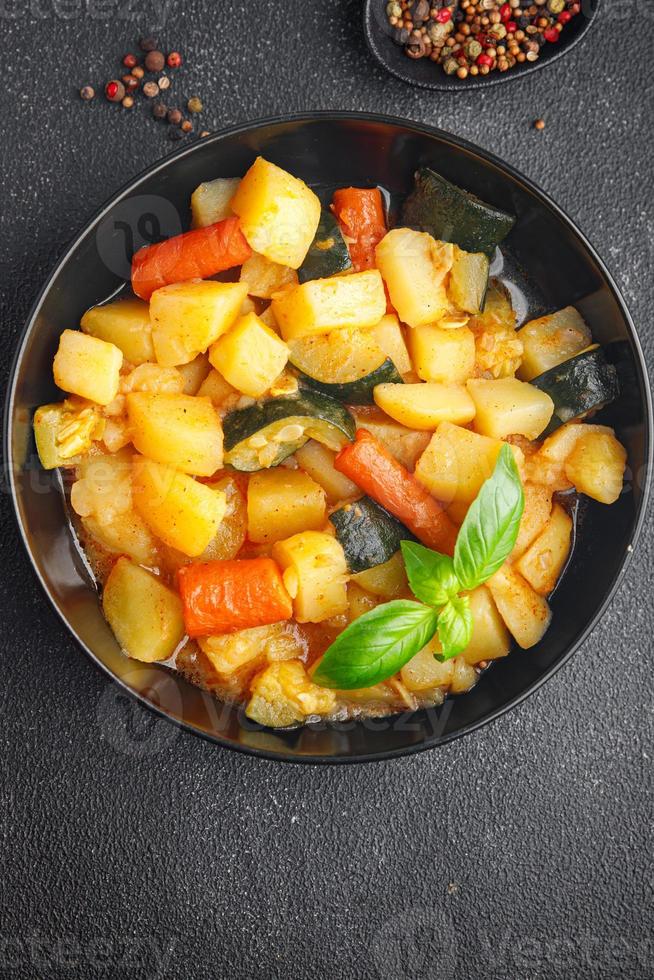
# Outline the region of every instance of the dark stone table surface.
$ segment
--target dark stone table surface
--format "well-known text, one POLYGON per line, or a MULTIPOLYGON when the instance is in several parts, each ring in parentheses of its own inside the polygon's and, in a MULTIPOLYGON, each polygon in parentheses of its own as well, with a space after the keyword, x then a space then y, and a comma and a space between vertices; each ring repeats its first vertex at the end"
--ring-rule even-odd
MULTIPOLYGON (((343 978, 525 979, 530 978, 651 978, 654 974, 652 828, 652 547, 651 521, 611 610, 572 661, 526 703, 485 729, 443 749, 365 767, 305 768, 255 760, 207 744, 134 707, 128 718, 107 710, 111 686, 80 653, 42 596, 19 541, 7 494, 1 496, 2 632, 0 807, 0 978, 172 978, 176 980, 343 978)), ((148 30, 185 55, 186 66, 175 82, 177 93, 202 95, 207 129, 284 112, 321 108, 384 111, 440 126, 496 152, 543 186, 573 217, 600 251, 625 293, 651 364, 653 351, 652 38, 654 11, 649 0, 609 0, 587 41, 563 60, 523 81, 459 95, 422 92, 383 74, 362 44, 359 0, 0 0, 2 75, 0 294, 4 378, 21 325, 43 280, 67 241, 117 187, 175 146, 144 111, 121 112, 100 99, 85 105, 75 95, 82 82, 100 83, 116 71, 117 58, 148 30), (544 133, 530 127, 540 115, 547 120, 544 133)))

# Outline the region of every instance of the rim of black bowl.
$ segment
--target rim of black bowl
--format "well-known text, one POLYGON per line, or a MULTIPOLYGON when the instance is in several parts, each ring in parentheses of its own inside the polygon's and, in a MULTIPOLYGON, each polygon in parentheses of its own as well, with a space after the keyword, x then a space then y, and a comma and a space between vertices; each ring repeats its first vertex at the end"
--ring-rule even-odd
POLYGON ((654 421, 651 389, 643 351, 633 320, 614 279, 597 252, 566 212, 532 181, 512 166, 491 153, 462 138, 430 125, 395 116, 371 113, 323 110, 261 118, 248 123, 235 124, 172 153, 141 172, 115 192, 66 247, 36 298, 20 335, 11 365, 3 418, 4 460, 17 525, 33 570, 54 610, 76 642, 96 666, 128 695, 156 714, 184 730, 222 747, 248 755, 273 761, 305 765, 336 765, 386 761, 441 746, 479 729, 503 716, 541 688, 571 657, 592 632, 612 601, 629 566, 644 523, 652 480, 653 442, 654 421), (86 235, 124 195, 131 192, 154 173, 167 167, 176 160, 191 154, 208 143, 219 143, 223 138, 262 127, 295 122, 312 122, 321 119, 370 122, 403 127, 437 138, 476 155, 520 182, 572 230, 596 263, 613 295, 629 328, 634 351, 643 376, 646 414, 646 469, 641 500, 630 544, 604 598, 592 618, 550 668, 535 682, 513 699, 477 721, 446 735, 435 735, 419 744, 380 752, 349 756, 293 756, 239 744, 200 729, 151 702, 116 676, 77 635, 58 606, 36 564, 19 511, 10 436, 12 424, 16 377, 26 343, 43 300, 61 269, 86 235))
POLYGON ((426 58, 413 60, 405 55, 402 48, 392 40, 390 27, 386 21, 385 7, 387 0, 366 0, 363 17, 364 32, 368 48, 378 63, 388 72, 405 83, 433 91, 463 92, 521 79, 540 69, 545 68, 566 55, 586 37, 595 22, 603 0, 580 0, 582 7, 581 12, 561 31, 561 40, 555 44, 548 44, 542 49, 538 60, 531 63, 526 61, 502 73, 497 71, 481 77, 460 79, 455 75, 447 76, 441 66, 426 58))

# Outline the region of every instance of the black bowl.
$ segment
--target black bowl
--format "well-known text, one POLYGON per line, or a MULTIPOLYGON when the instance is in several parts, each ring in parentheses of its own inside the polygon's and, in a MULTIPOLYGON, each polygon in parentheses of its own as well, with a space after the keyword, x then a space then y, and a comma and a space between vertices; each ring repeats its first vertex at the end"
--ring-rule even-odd
POLYGON ((529 181, 491 155, 455 137, 419 124, 363 114, 316 113, 241 126, 202 140, 157 164, 117 194, 74 241, 49 278, 29 319, 16 356, 7 402, 5 442, 8 468, 18 521, 31 561, 52 604, 86 653, 127 691, 176 722, 223 745, 275 759, 311 762, 370 760, 405 754, 449 741, 498 716, 530 694, 564 662, 593 628, 617 587, 641 525, 650 474, 652 411, 642 352, 627 309, 602 261, 564 213, 529 181), (57 486, 38 466, 31 430, 33 408, 58 396, 52 380, 52 361, 61 329, 76 325, 85 309, 118 288, 128 274, 132 249, 151 237, 174 234, 187 224, 189 194, 199 182, 215 177, 242 174, 260 152, 315 185, 381 184, 397 195, 407 192, 416 166, 426 164, 485 199, 516 214, 519 220, 506 243, 506 268, 520 265, 539 286, 542 304, 552 309, 575 303, 584 312, 597 340, 612 350, 625 380, 623 397, 600 416, 615 427, 628 448, 631 475, 624 496, 611 508, 589 502, 583 517, 583 532, 561 586, 553 597, 553 624, 542 642, 528 653, 516 651, 489 669, 471 693, 446 701, 444 708, 381 720, 277 732, 253 727, 236 709, 222 705, 161 666, 137 663, 124 657, 102 616, 96 591, 74 543, 57 486))
POLYGON ((504 73, 493 71, 489 75, 463 79, 446 75, 441 66, 426 58, 413 60, 405 54, 403 48, 392 40, 393 28, 389 25, 385 11, 387 0, 366 0, 364 12, 364 31, 369 49, 381 66, 404 82, 424 88, 440 91, 465 91, 519 79, 552 63, 567 53, 586 36, 597 16, 601 0, 581 0, 581 12, 566 25, 558 42, 545 44, 537 61, 520 63, 504 73))

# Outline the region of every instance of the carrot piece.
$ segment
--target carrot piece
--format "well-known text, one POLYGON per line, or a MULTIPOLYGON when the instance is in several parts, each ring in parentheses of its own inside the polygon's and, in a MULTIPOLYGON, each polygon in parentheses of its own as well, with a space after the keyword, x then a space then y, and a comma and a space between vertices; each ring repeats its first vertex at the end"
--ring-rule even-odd
POLYGON ((375 267, 375 247, 387 232, 382 195, 378 188, 358 188, 350 187, 338 190, 334 193, 332 208, 339 223, 342 232, 348 243, 351 258, 355 271, 363 271, 375 267))
POLYGON ((241 231, 238 217, 230 217, 225 220, 172 237, 164 241, 139 249, 132 257, 132 289, 136 295, 147 301, 155 290, 163 286, 196 278, 204 279, 241 264, 253 253, 241 231))
POLYGON ((358 429, 353 443, 347 444, 334 459, 334 467, 354 482, 366 493, 406 525, 424 545, 449 555, 453 554, 457 533, 456 528, 442 507, 402 464, 397 461, 381 442, 365 429, 358 429))
POLYGON ((290 618, 293 612, 292 601, 284 585, 281 573, 276 563, 271 558, 261 557, 255 559, 215 561, 204 563, 193 563, 179 568, 178 579, 186 631, 191 638, 226 633, 276 623, 290 618))

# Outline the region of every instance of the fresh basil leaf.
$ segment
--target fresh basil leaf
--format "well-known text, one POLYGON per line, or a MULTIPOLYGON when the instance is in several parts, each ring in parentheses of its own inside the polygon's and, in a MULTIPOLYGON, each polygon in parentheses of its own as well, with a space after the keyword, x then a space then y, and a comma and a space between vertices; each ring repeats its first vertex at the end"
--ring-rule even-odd
POLYGON ((433 606, 441 606, 447 603, 450 598, 458 593, 461 587, 454 570, 452 558, 410 541, 402 541, 400 545, 410 586, 417 599, 433 606))
POLYGON ((410 600, 396 600, 381 605, 358 618, 345 629, 329 647, 313 675, 314 682, 323 686, 343 690, 369 687, 392 676, 430 641, 436 632, 438 617, 436 611, 429 607, 410 600))
POLYGON ((443 662, 456 656, 468 646, 472 636, 473 620, 468 596, 460 596, 451 598, 440 612, 438 619, 438 636, 442 649, 441 653, 436 657, 439 661, 443 662))
POLYGON ((470 507, 458 535, 454 555, 454 569, 463 590, 471 590, 482 584, 498 570, 513 549, 517 537, 524 508, 524 492, 513 454, 509 444, 503 444, 493 474, 483 485, 478 495, 470 507))

